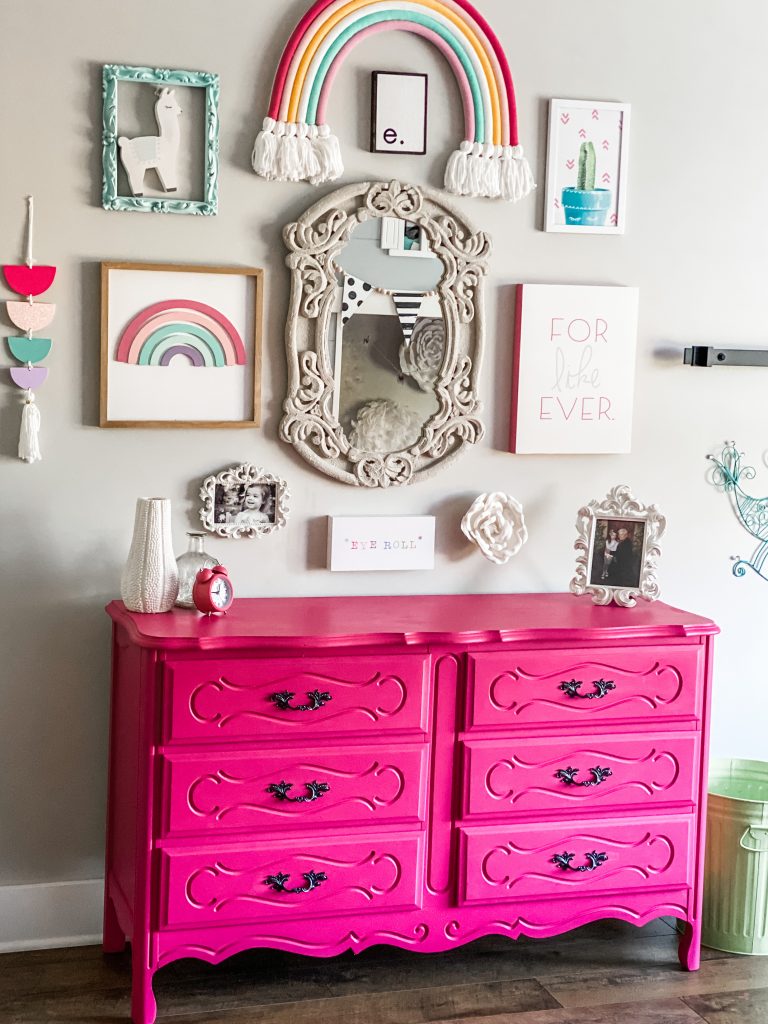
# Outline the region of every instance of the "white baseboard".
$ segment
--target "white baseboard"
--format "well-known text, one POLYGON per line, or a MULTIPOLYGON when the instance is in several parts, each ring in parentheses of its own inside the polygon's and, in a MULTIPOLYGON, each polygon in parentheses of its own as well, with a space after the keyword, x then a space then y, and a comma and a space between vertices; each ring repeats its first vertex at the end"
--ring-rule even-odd
POLYGON ((63 947, 101 943, 104 884, 102 878, 82 881, 0 886, 0 952, 63 947))

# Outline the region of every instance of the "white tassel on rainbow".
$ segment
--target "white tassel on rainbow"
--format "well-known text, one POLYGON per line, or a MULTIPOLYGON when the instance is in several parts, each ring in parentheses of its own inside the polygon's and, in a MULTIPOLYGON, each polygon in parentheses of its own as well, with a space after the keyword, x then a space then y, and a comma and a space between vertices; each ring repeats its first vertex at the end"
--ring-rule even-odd
POLYGON ((10 368, 11 381, 25 392, 19 440, 18 457, 29 464, 40 461, 42 456, 39 443, 40 415, 33 391, 47 379, 48 369, 38 364, 48 356, 52 346, 51 339, 34 336, 34 332, 45 328, 52 322, 56 307, 53 303, 35 302, 34 298, 47 290, 53 282, 56 272, 55 266, 37 265, 32 255, 33 239, 33 197, 27 196, 28 211, 26 253, 24 263, 3 265, 3 271, 8 287, 24 299, 6 301, 7 318, 25 334, 6 338, 13 357, 23 365, 10 368))
POLYGON ((532 173, 521 146, 495 146, 464 141, 458 150, 451 155, 446 169, 445 186, 447 191, 460 196, 479 196, 504 199, 515 203, 530 193, 535 187, 532 173))
POLYGON ((328 126, 302 123, 287 123, 267 117, 255 142, 252 157, 252 165, 255 172, 268 180, 289 181, 307 181, 315 185, 336 180, 344 171, 338 138, 331 134, 328 126))
POLYGON ((449 159, 445 174, 445 189, 459 196, 482 196, 516 202, 535 188, 532 172, 518 142, 515 96, 509 65, 498 38, 467 0, 442 0, 438 9, 432 0, 358 0, 351 13, 345 0, 315 0, 294 30, 282 54, 275 76, 268 113, 254 144, 252 163, 255 172, 268 180, 305 181, 317 185, 336 180, 343 172, 339 141, 328 127, 326 115, 332 85, 348 53, 363 39, 382 31, 407 31, 431 41, 446 59, 457 79, 464 109, 465 139, 449 159))

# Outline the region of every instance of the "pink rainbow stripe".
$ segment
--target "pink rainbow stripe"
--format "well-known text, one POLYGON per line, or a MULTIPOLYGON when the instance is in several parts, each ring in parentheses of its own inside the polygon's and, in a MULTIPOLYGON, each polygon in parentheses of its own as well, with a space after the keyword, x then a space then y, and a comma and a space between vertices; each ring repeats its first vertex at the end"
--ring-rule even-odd
MULTIPOLYGON (((143 323, 135 334, 128 350, 128 357, 125 361, 132 364, 138 363, 142 347, 149 337, 160 327, 166 324, 178 322, 186 322, 195 324, 210 330, 221 344, 227 356, 226 361, 227 365, 238 365, 237 351, 231 337, 218 321, 214 320, 211 316, 183 307, 183 308, 156 314, 150 317, 143 323), (177 315, 180 311, 184 316, 177 315)), ((118 355, 118 361, 122 361, 118 355)))
MULTIPOLYGON (((153 304, 140 311, 129 323, 122 334, 115 355, 116 361, 131 362, 130 356, 134 340, 145 325, 149 326, 148 321, 153 319, 152 330, 160 325, 156 318, 167 311, 180 311, 204 314, 221 327, 231 344, 231 350, 235 357, 235 365, 244 365, 247 361, 245 348, 239 333, 230 320, 214 307, 192 300, 185 299, 181 300, 169 300, 153 304)), ((177 318, 172 316, 170 321, 162 322, 171 322, 177 318)), ((201 324, 211 329, 210 324, 201 324)), ((220 334, 215 334, 221 340, 220 334)))
POLYGON ((474 104, 465 72, 455 53, 445 40, 430 29, 415 23, 403 21, 381 22, 370 26, 358 33, 347 42, 337 55, 326 76, 323 85, 317 111, 317 123, 326 123, 325 114, 331 91, 336 76, 348 54, 356 45, 368 37, 383 31, 394 30, 402 30, 427 38, 437 46, 443 54, 453 70, 461 92, 465 123, 465 139, 474 139, 475 130, 474 104))
MULTIPOLYGON (((275 75, 268 112, 268 116, 274 120, 278 120, 287 78, 293 57, 300 45, 305 34, 312 25, 335 0, 317 0, 301 19, 291 35, 282 55, 275 75)), ((468 0, 443 0, 447 5, 468 16, 480 29, 495 53, 503 78, 509 106, 509 121, 510 145, 515 146, 519 145, 515 94, 509 63, 498 39, 487 21, 468 0)))

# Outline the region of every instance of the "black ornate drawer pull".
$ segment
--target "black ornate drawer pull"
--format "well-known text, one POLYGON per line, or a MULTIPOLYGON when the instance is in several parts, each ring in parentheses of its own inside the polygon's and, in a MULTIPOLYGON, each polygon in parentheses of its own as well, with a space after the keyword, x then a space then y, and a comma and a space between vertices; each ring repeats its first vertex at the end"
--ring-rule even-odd
POLYGON ((325 703, 329 702, 332 698, 329 692, 322 692, 318 690, 310 691, 305 694, 311 703, 306 704, 292 705, 290 703, 295 695, 293 692, 283 691, 276 693, 270 695, 269 699, 276 704, 280 710, 303 711, 313 711, 323 707, 325 703))
POLYGON ((265 883, 277 892, 294 893, 298 894, 308 892, 316 888, 323 882, 327 880, 327 876, 325 872, 309 871, 301 875, 306 881, 306 885, 293 888, 288 888, 285 883, 290 879, 290 874, 282 873, 267 876, 265 883))
POLYGON ((569 697, 573 698, 577 697, 581 699, 600 699, 606 696, 607 692, 616 689, 616 684, 612 681, 608 681, 601 679, 593 681, 594 691, 589 693, 583 694, 578 692, 579 688, 583 685, 583 682, 574 680, 560 682, 559 689, 565 692, 569 697))
POLYGON ((571 865, 570 861, 574 858, 575 854, 566 852, 562 854, 556 854, 551 861, 564 870, 568 870, 581 873, 595 870, 609 859, 606 853, 593 852, 584 853, 589 863, 576 866, 571 865))
POLYGON ((283 801, 307 803, 312 802, 322 797, 323 794, 330 791, 330 787, 328 783, 315 781, 303 783, 309 791, 308 795, 293 797, 288 795, 289 790, 293 788, 293 784, 283 781, 282 782, 270 784, 267 788, 267 792, 274 794, 277 799, 283 801))
POLYGON ((613 775, 610 768, 603 768, 596 766, 588 770, 594 778, 587 780, 577 781, 575 777, 578 773, 579 769, 569 767, 555 771, 555 777, 562 780, 567 785, 573 785, 587 787, 592 787, 600 785, 607 778, 613 775))

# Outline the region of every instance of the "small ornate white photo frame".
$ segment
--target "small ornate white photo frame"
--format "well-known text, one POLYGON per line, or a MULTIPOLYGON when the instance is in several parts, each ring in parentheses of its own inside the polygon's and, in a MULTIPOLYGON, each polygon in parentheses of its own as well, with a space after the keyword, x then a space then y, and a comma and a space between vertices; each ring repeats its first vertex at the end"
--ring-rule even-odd
POLYGON ((573 547, 578 551, 576 573, 570 584, 570 591, 576 595, 591 594, 594 604, 605 605, 614 602, 623 607, 635 607, 638 597, 651 602, 659 598, 660 592, 656 576, 657 561, 661 552, 659 542, 666 528, 666 520, 655 505, 644 506, 633 497, 627 485, 618 485, 611 490, 602 502, 593 500, 579 510, 577 518, 577 539, 573 547))
POLYGON ((254 465, 246 463, 225 470, 204 480, 200 490, 203 505, 200 511, 200 518, 206 530, 223 537, 239 538, 244 537, 265 536, 285 526, 289 510, 290 493, 284 480, 254 465))

